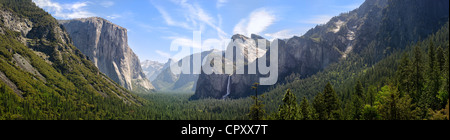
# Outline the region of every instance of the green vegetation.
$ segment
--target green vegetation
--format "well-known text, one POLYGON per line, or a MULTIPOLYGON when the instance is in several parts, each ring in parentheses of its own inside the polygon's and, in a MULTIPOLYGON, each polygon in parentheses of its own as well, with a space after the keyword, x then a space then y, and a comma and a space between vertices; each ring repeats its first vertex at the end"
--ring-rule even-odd
POLYGON ((264 96, 260 96, 260 97, 258 100, 258 89, 259 83, 254 83, 252 87, 251 87, 254 91, 255 89, 255 96, 251 96, 251 97, 254 101, 254 104, 250 107, 250 111, 248 115, 251 121, 252 120, 263 120, 264 118, 265 113, 263 101, 261 100, 259 99, 263 98, 264 98, 264 96))
POLYGON ((288 114, 285 110, 283 116, 295 115, 291 118, 302 118, 301 116, 312 116, 307 119, 328 120, 397 120, 448 119, 448 86, 449 82, 448 71, 449 45, 448 22, 442 29, 427 39, 405 48, 403 51, 395 51, 388 56, 377 63, 370 67, 366 65, 364 57, 353 54, 347 60, 332 65, 324 71, 305 79, 297 79, 289 83, 283 85, 279 85, 265 94, 268 100, 266 106, 267 113, 278 114, 285 109, 286 104, 295 105, 292 101, 286 102, 286 100, 272 100, 275 99, 281 99, 280 95, 287 90, 285 97, 303 97, 301 108, 288 114), (307 98, 313 99, 312 104, 305 104, 307 98), (320 87, 325 87, 324 91, 320 93, 320 87), (312 111, 307 107, 313 105, 312 111), (306 112, 301 115, 296 112, 306 112), (281 105, 278 110, 274 107, 281 105), (322 85, 328 81, 330 81, 327 85, 322 85), (295 93, 292 96, 290 92, 295 93))
MULTIPOLYGON (((349 54, 345 60, 331 65, 323 71, 301 80, 297 74, 292 74, 285 83, 275 86, 258 98, 257 84, 254 88, 256 95, 250 98, 231 100, 206 99, 190 101, 192 94, 160 93, 143 94, 138 97, 121 87, 103 74, 77 49, 67 41, 67 36, 60 32, 56 20, 29 0, 0 0, 0 8, 11 12, 22 18, 30 19, 34 26, 26 38, 27 45, 22 44, 19 40, 22 34, 7 29, 1 21, 0 26, 4 33, 0 35, 0 107, 0 120, 119 120, 123 119, 150 120, 260 120, 265 119, 288 120, 420 120, 424 119, 435 120, 449 120, 449 27, 448 23, 438 32, 424 40, 404 46, 404 40, 396 42, 396 38, 389 39, 389 44, 379 47, 380 42, 372 42, 363 50, 359 53, 349 54), (16 64, 15 53, 28 60, 31 64, 46 80, 42 80, 34 73, 28 72, 16 64)), ((386 38, 406 36, 404 34, 394 35, 386 34, 386 38)))
POLYGON ((148 119, 145 111, 139 108, 139 106, 145 105, 146 101, 130 93, 113 82, 98 70, 81 52, 68 42, 64 41, 67 36, 62 33, 56 20, 50 15, 41 9, 37 7, 29 0, 20 0, 16 1, 8 0, 0 0, 1 9, 11 12, 15 16, 27 19, 33 22, 33 30, 25 37, 21 37, 20 33, 8 30, 2 22, 1 28, 4 33, 0 35, 0 72, 4 75, 0 83, 1 90, 0 99, 0 120, 5 119, 51 120, 83 120, 102 119, 106 120, 111 119, 148 119), (42 80, 34 73, 30 73, 18 66, 16 61, 13 57, 16 53, 28 61, 46 80, 42 80), (26 38, 27 46, 18 41, 21 38, 26 38), (48 56, 48 60, 41 57, 48 56), (10 89, 17 86, 17 89, 10 89), (5 81, 10 81, 8 85, 5 81))
POLYGON ((189 101, 189 99, 194 93, 187 94, 179 93, 153 93, 155 94, 143 95, 140 96, 150 102, 146 105, 140 108, 148 112, 149 112, 147 118, 154 120, 248 120, 250 119, 248 115, 250 111, 250 107, 255 102, 247 98, 245 99, 229 100, 207 99, 197 100, 193 101, 189 101))

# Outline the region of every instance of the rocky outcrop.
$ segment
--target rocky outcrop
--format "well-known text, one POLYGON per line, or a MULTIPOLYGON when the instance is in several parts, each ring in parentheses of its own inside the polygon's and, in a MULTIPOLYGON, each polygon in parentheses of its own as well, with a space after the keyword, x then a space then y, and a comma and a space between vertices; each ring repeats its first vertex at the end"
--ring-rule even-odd
MULTIPOLYGON (((232 75, 224 74, 218 74, 216 69, 213 74, 209 75, 202 73, 199 77, 196 87, 195 93, 190 99, 213 98, 220 99, 224 97, 227 93, 228 85, 228 79, 230 79, 230 95, 227 96, 227 98, 234 98, 245 97, 251 89, 250 87, 253 83, 258 82, 260 75, 253 75, 245 74, 241 75, 237 74, 235 69, 232 75)), ((258 39, 265 39, 260 36, 252 34, 250 38, 243 35, 237 34, 231 38, 234 43, 230 42, 226 51, 235 50, 237 51, 233 53, 233 58, 237 58, 240 57, 244 58, 244 61, 236 61, 228 60, 222 55, 223 62, 228 63, 233 62, 232 66, 236 69, 244 69, 244 72, 247 73, 248 65, 252 63, 257 63, 257 59, 266 55, 267 48, 271 44, 266 39, 266 45, 264 50, 258 48, 258 39), (237 67, 240 63, 244 63, 243 67, 237 67)), ((212 63, 212 55, 203 63, 207 65, 212 63)))
MULTIPOLYGON (((333 18, 326 24, 318 26, 311 30, 301 37, 294 37, 287 40, 278 40, 278 44, 279 48, 278 53, 279 61, 278 70, 278 83, 283 83, 284 78, 294 73, 299 74, 303 77, 307 77, 316 73, 325 68, 330 64, 346 58, 348 54, 352 53, 356 49, 360 49, 369 43, 376 35, 379 26, 376 21, 380 22, 382 19, 382 14, 383 10, 387 5, 388 0, 381 0, 373 1, 369 0, 359 8, 353 11, 333 18)), ((194 95, 191 99, 211 98, 220 98, 226 94, 227 79, 228 75, 210 75, 202 74, 198 80, 197 89, 194 95)), ((266 77, 259 74, 253 75, 246 74, 242 75, 235 74, 231 76, 230 98, 237 98, 249 96, 253 93, 250 88, 254 82, 259 82, 259 77, 266 77)), ((251 42, 248 38, 241 35, 234 35, 233 39, 239 38, 251 42)), ((251 39, 261 39, 262 37, 256 35, 252 35, 251 39)), ((247 43, 244 48, 253 48, 252 43, 247 43)), ((246 58, 249 63, 257 63, 257 61, 249 60, 246 58)), ((263 86, 259 88, 263 90, 268 88, 268 86, 263 86)), ((269 52, 264 55, 270 56, 269 52)))
MULTIPOLYGON (((172 73, 171 69, 170 69, 172 65, 177 65, 182 63, 182 60, 176 61, 169 59, 169 61, 164 65, 164 69, 162 71, 152 83, 155 87, 156 90, 166 92, 193 92, 195 91, 197 86, 197 82, 199 78, 199 74, 176 74, 172 73)), ((215 50, 210 50, 212 51, 207 51, 200 53, 202 61, 205 57, 207 57, 214 54, 218 54, 222 55, 223 52, 215 50)), ((191 56, 184 57, 183 59, 187 59, 191 58, 189 62, 190 62, 191 70, 192 70, 193 63, 192 59, 193 55, 189 55, 191 56)))
POLYGON ((138 58, 128 45, 127 30, 108 21, 102 18, 92 17, 94 18, 79 19, 59 21, 65 28, 70 35, 75 46, 92 61, 99 70, 104 73, 113 80, 129 90, 135 90, 142 89, 146 91, 155 89, 146 77, 142 70, 140 62, 138 58))
MULTIPOLYGON (((20 32, 22 36, 26 36, 32 29, 33 25, 32 22, 27 19, 24 19, 14 15, 10 12, 2 9, 0 9, 0 19, 3 26, 13 31, 20 32)), ((3 32, 0 25, 0 33, 2 33, 3 32)))
MULTIPOLYGON (((374 64, 385 56, 394 49, 401 49, 411 42, 415 42, 435 32, 448 21, 449 14, 448 9, 449 1, 398 0, 366 0, 360 7, 350 12, 341 14, 333 18, 326 24, 317 26, 309 31, 304 35, 300 37, 295 37, 285 40, 278 40, 279 44, 278 58, 279 66, 279 78, 278 83, 283 83, 286 76, 294 74, 298 74, 302 77, 307 77, 312 75, 325 68, 331 64, 340 61, 344 61, 350 54, 362 55, 368 64, 374 64)), ((226 94, 227 79, 228 75, 210 75, 202 74, 199 79, 196 92, 191 99, 210 98, 210 97, 219 99, 226 94)), ((228 97, 233 98, 237 98, 249 96, 252 92, 250 88, 252 84, 259 81, 260 74, 252 75, 245 74, 243 75, 232 75, 230 88, 231 92, 228 97)), ((268 87, 259 87, 263 91, 268 87)), ((255 34, 251 38, 259 38, 255 34)), ((235 35, 233 38, 241 35, 235 35)))
POLYGON ((161 72, 164 68, 164 64, 160 63, 156 61, 153 61, 148 60, 141 62, 141 66, 144 73, 150 81, 152 81, 156 79, 156 78, 161 72))

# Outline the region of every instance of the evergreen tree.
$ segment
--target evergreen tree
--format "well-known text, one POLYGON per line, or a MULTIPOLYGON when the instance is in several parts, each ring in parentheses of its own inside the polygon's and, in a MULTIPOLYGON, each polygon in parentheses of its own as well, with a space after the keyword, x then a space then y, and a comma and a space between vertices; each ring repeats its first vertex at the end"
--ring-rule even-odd
POLYGON ((408 55, 405 53, 404 53, 401 59, 400 64, 397 71, 397 82, 398 88, 401 93, 404 93, 411 94, 412 80, 411 78, 412 74, 411 62, 408 55))
POLYGON ((324 101, 324 97, 322 93, 318 93, 314 98, 313 103, 314 113, 315 111, 314 116, 317 116, 317 119, 320 120, 326 120, 328 117, 328 113, 326 111, 325 106, 326 106, 324 101))
POLYGON ((420 47, 420 45, 416 45, 413 51, 413 53, 414 55, 412 63, 413 72, 411 78, 413 82, 412 85, 413 85, 412 90, 413 88, 412 94, 414 100, 415 98, 415 102, 419 102, 419 101, 422 97, 422 92, 424 84, 424 78, 423 74, 424 70, 423 61, 423 53, 420 47))
POLYGON ((438 47, 438 49, 436 51, 437 55, 436 53, 437 57, 436 55, 436 60, 438 64, 437 63, 440 72, 441 74, 444 70, 446 61, 445 54, 445 53, 442 47, 438 47))
POLYGON ((359 81, 358 81, 355 87, 355 93, 352 97, 352 101, 353 105, 351 111, 352 109, 352 117, 357 120, 361 119, 363 107, 364 107, 363 98, 363 90, 362 83, 359 81))
POLYGON ((397 92, 391 87, 389 87, 388 96, 386 103, 382 105, 381 109, 384 115, 383 115, 386 120, 399 120, 400 116, 400 112, 398 108, 399 100, 400 96, 399 96, 398 92, 397 92))
MULTIPOLYGON (((250 97, 255 101, 255 104, 250 107, 250 111, 248 115, 249 116, 251 120, 262 120, 264 115, 265 115, 264 104, 263 105, 262 100, 258 99, 258 89, 259 83, 255 83, 254 85, 253 83, 252 89, 256 90, 255 91, 255 96, 250 97)), ((262 97, 264 97, 263 95, 262 97)))
POLYGON ((311 113, 310 109, 309 102, 305 96, 304 96, 300 104, 301 114, 300 112, 301 116, 301 120, 308 120, 312 119, 311 117, 311 113))
POLYGON ((376 96, 377 92, 377 88, 374 86, 369 86, 369 87, 366 100, 367 102, 370 106, 374 106, 376 96))
POLYGON ((376 120, 380 119, 380 114, 379 116, 377 108, 370 105, 365 105, 364 110, 363 108, 362 119, 365 120, 376 120))
POLYGON ((416 115, 415 104, 412 103, 412 97, 411 99, 409 95, 406 95, 402 97, 396 88, 397 87, 389 86, 385 86, 386 91, 382 91, 386 93, 387 93, 387 97, 383 99, 382 103, 380 107, 380 112, 385 120, 408 120, 415 119, 416 115))
POLYGON ((361 81, 358 81, 356 86, 355 87, 355 93, 358 97, 363 98, 364 92, 363 94, 364 90, 363 92, 364 89, 362 85, 361 81))
POLYGON ((423 101, 431 107, 431 108, 435 110, 440 108, 440 102, 438 98, 438 94, 440 87, 440 70, 438 62, 436 58, 436 52, 433 41, 430 41, 430 43, 428 47, 428 65, 429 63, 428 72, 428 79, 427 86, 428 90, 427 91, 428 93, 424 95, 426 97, 423 97, 425 101, 423 101))
POLYGON ((328 118, 326 119, 340 119, 341 114, 340 113, 340 107, 338 98, 336 93, 331 84, 329 81, 325 87, 323 94, 323 101, 325 105, 324 107, 325 111, 328 115, 327 114, 328 118))
POLYGON ((283 106, 282 104, 279 108, 278 119, 281 120, 295 120, 299 119, 299 117, 298 113, 299 113, 298 109, 296 96, 288 89, 286 92, 282 101, 283 101, 283 106))

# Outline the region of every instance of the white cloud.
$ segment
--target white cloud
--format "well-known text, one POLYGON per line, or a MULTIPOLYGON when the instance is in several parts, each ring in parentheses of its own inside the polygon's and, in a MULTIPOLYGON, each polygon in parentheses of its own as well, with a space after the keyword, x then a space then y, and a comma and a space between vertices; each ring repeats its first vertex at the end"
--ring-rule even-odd
MULTIPOLYGON (((175 21, 172 17, 168 11, 167 11, 162 7, 154 4, 154 5, 164 19, 168 26, 176 26, 181 27, 188 30, 198 30, 203 31, 209 27, 216 31, 219 37, 223 36, 227 36, 227 34, 222 30, 220 26, 221 24, 221 18, 219 14, 217 18, 216 18, 212 16, 204 9, 199 5, 190 3, 189 4, 187 0, 171 0, 173 3, 181 7, 180 11, 175 11, 183 14, 177 14, 182 16, 186 20, 182 21, 175 21)), ((177 18, 180 19, 184 19, 182 18, 177 18)))
POLYGON ((268 40, 281 39, 285 39, 292 38, 294 36, 301 36, 298 34, 293 33, 293 31, 291 30, 283 30, 275 33, 271 33, 263 34, 266 36, 271 38, 268 40))
POLYGON ((116 4, 112 1, 104 1, 100 3, 100 5, 107 8, 115 5, 116 4))
POLYGON ((273 11, 269 10, 265 8, 261 8, 254 11, 250 14, 248 18, 242 19, 235 27, 233 33, 236 34, 242 34, 248 36, 252 34, 258 34, 264 31, 271 25, 275 22, 276 18, 273 11))
POLYGON ((309 19, 300 21, 300 23, 309 24, 317 24, 315 25, 325 24, 333 18, 333 16, 327 15, 316 15, 309 19))
POLYGON ((155 52, 162 57, 166 59, 172 58, 170 57, 172 56, 168 53, 158 50, 155 51, 155 52))
POLYGON ((52 2, 52 0, 33 0, 34 3, 38 6, 42 8, 47 10, 50 13, 57 18, 68 19, 79 18, 83 18, 95 16, 96 15, 92 13, 83 8, 89 5, 89 2, 79 2, 68 4, 61 4, 56 2, 52 2))
POLYGON ((219 8, 223 7, 228 1, 229 0, 217 0, 216 7, 219 8))
POLYGON ((113 20, 119 18, 123 17, 122 16, 122 15, 117 14, 114 14, 107 16, 107 19, 112 19, 113 20))
POLYGON ((193 29, 187 25, 187 23, 182 22, 178 22, 174 21, 167 11, 162 7, 160 6, 156 6, 155 4, 155 8, 158 10, 165 21, 169 26, 175 26, 187 29, 193 29))

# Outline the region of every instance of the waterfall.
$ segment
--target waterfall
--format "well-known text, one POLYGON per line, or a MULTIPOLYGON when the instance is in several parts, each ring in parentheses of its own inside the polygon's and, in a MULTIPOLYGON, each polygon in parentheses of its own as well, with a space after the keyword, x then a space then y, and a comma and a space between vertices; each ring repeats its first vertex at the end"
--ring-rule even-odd
POLYGON ((227 91, 226 95, 223 96, 224 101, 228 96, 229 96, 231 91, 230 90, 231 76, 231 74, 228 78, 227 91))

